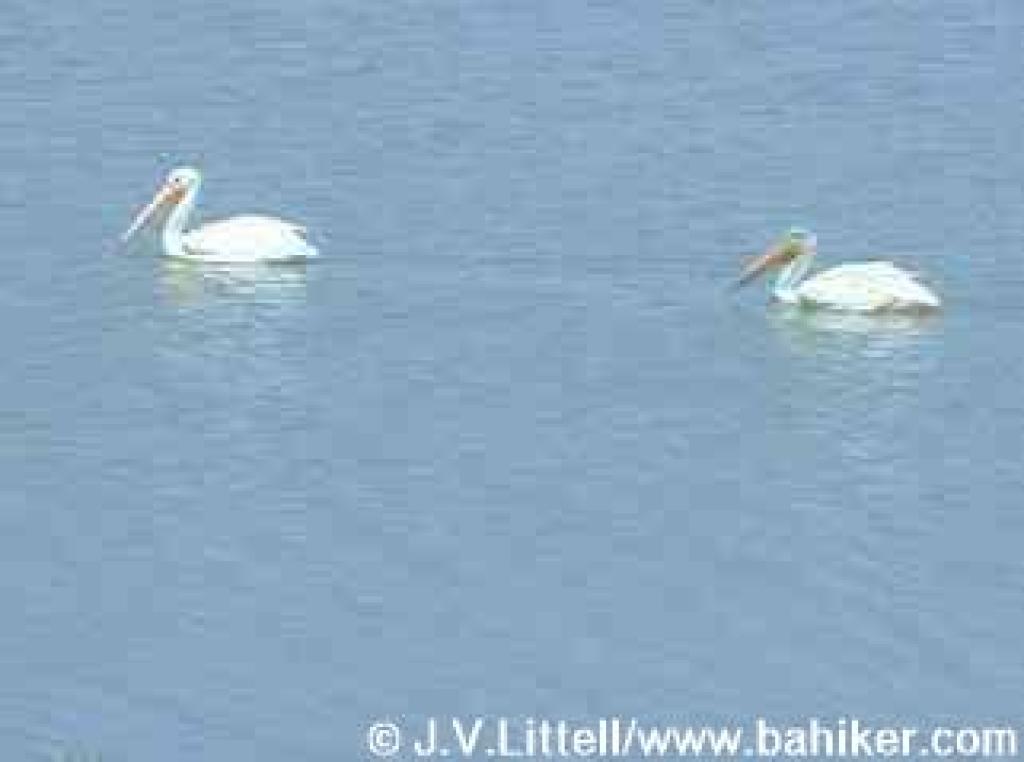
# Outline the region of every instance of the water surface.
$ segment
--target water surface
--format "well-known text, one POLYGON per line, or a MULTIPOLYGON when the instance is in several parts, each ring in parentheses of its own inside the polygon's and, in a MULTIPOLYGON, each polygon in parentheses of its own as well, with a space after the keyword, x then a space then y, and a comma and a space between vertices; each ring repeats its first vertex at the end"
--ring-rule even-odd
POLYGON ((0 612, 0 745, 7 759, 48 759, 72 749, 114 760, 328 760, 357 758, 364 724, 375 718, 437 714, 629 715, 735 722, 760 714, 1005 722, 1024 700, 1021 591, 1024 277, 1022 11, 1015 3, 896 2, 711 4, 485 0, 333 4, 315 0, 123 5, 86 0, 73 4, 25 4, 0 11, 0 217, 7 263, 0 285, 0 612), (728 290, 742 255, 793 223, 815 228, 824 262, 885 255, 925 273, 949 304, 937 319, 884 321, 800 315, 768 308, 763 292, 728 290), (183 161, 204 168, 203 213, 272 211, 308 224, 325 256, 309 268, 199 269, 161 263, 150 244, 122 251, 115 240, 166 170, 183 161))

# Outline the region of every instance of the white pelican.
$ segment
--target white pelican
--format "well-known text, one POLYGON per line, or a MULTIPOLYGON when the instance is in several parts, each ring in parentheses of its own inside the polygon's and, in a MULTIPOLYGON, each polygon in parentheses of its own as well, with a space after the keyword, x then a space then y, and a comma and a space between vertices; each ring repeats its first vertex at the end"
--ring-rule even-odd
POLYGON ((317 250, 304 237, 305 230, 302 226, 273 217, 250 215, 239 216, 209 223, 187 232, 185 226, 194 207, 201 182, 201 172, 188 166, 173 170, 153 199, 138 215, 121 238, 125 242, 160 212, 165 214, 161 238, 166 256, 205 262, 224 263, 302 261, 317 255, 317 250))
POLYGON ((937 295, 918 281, 915 275, 885 261, 873 261, 843 264, 826 270, 803 281, 817 252, 817 237, 809 231, 801 228, 791 228, 783 239, 747 265, 737 284, 744 285, 771 268, 781 268, 772 288, 773 297, 786 304, 862 313, 894 311, 926 311, 938 309, 942 303, 937 295))

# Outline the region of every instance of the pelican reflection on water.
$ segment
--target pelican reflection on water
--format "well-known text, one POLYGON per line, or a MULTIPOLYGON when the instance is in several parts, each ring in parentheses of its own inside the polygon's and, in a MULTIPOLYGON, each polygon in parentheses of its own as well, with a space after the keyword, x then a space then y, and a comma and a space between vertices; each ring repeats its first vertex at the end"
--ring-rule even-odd
POLYGON ((779 270, 771 290, 773 297, 783 304, 855 313, 924 312, 937 310, 941 305, 939 297, 917 279, 916 275, 883 260, 842 264, 805 278, 817 253, 817 237, 811 232, 801 228, 791 228, 783 239, 751 262, 742 272, 738 284, 743 286, 769 270, 779 270))
POLYGON ((317 255, 317 249, 305 239, 305 229, 300 225, 274 217, 258 215, 243 215, 209 223, 186 232, 186 227, 195 205, 201 182, 201 172, 189 166, 173 170, 150 203, 140 212, 122 237, 125 242, 150 222, 163 215, 161 241, 166 256, 195 261, 225 264, 263 262, 292 262, 305 261, 317 255))
POLYGON ((301 266, 277 264, 269 262, 226 264, 204 264, 199 266, 182 258, 167 257, 161 262, 160 275, 160 285, 163 293, 171 302, 180 306, 201 303, 211 299, 230 298, 269 304, 301 302, 305 300, 308 283, 307 268, 301 266))

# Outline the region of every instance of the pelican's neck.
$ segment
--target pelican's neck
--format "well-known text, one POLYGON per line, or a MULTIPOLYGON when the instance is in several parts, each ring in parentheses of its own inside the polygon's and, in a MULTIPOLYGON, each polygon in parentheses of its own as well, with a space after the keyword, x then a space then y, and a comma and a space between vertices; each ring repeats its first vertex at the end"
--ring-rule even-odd
POLYGON ((177 256, 185 254, 183 239, 186 226, 194 208, 198 189, 198 184, 191 187, 169 213, 165 221, 162 232, 162 239, 165 250, 168 255, 177 256))
POLYGON ((797 256, 780 270, 773 287, 773 292, 777 299, 788 302, 796 300, 795 290, 799 283, 806 275, 809 270, 816 253, 812 250, 797 256))

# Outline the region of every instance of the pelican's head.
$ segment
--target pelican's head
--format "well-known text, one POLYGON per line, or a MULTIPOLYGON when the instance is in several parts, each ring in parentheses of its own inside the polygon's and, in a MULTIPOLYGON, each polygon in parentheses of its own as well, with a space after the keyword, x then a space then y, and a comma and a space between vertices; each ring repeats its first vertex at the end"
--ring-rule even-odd
POLYGON ((813 257, 817 251, 817 239, 814 233, 804 228, 798 227, 791 227, 783 237, 745 267, 739 278, 738 285, 745 285, 761 274, 771 269, 780 268, 801 257, 813 257))
POLYGON ((120 239, 125 242, 160 212, 166 213, 175 208, 185 199, 194 197, 201 182, 201 175, 199 171, 191 167, 179 167, 169 173, 164 183, 151 201, 136 217, 120 239))
POLYGON ((184 166, 173 169, 168 175, 164 185, 176 185, 184 187, 187 189, 198 186, 201 181, 201 174, 198 169, 188 166, 184 166))

